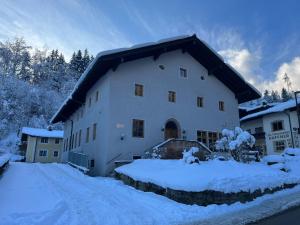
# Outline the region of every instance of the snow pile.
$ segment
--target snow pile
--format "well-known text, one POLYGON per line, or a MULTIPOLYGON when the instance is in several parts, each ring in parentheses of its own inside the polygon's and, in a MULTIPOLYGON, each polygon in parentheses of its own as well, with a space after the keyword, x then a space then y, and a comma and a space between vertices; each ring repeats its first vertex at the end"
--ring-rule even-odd
POLYGON ((135 180, 153 183, 162 187, 171 189, 197 192, 207 190, 221 191, 227 193, 244 191, 248 191, 252 192, 258 189, 274 188, 289 183, 296 183, 300 181, 300 175, 298 178, 279 170, 276 170, 262 163, 254 163, 246 164, 237 162, 232 160, 228 161, 213 160, 202 162, 199 164, 188 164, 184 163, 180 160, 144 160, 137 160, 131 163, 115 169, 116 172, 126 175, 135 180))
POLYGON ((8 162, 10 158, 10 154, 3 154, 2 156, 0 152, 0 167, 1 167, 6 163, 8 162))
POLYGON ((189 150, 185 149, 182 154, 183 154, 183 156, 182 161, 188 164, 196 163, 199 162, 199 158, 193 155, 198 152, 199 152, 199 148, 195 147, 190 148, 189 150))
POLYGON ((283 163, 285 162, 285 158, 281 155, 266 155, 268 156, 264 156, 262 159, 263 162, 272 164, 273 163, 283 163))
POLYGON ((285 148, 284 154, 292 156, 300 156, 300 148, 287 148, 286 150, 285 148))

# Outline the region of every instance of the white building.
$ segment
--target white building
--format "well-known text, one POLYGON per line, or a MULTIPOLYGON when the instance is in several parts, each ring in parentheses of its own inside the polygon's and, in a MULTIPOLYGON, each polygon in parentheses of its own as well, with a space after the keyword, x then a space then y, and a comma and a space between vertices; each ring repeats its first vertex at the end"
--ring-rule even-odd
POLYGON ((197 139, 207 144, 215 142, 219 133, 224 128, 232 128, 239 125, 238 104, 249 100, 259 98, 260 94, 245 81, 237 72, 224 62, 222 58, 194 35, 164 40, 153 43, 100 53, 90 65, 81 77, 71 95, 52 118, 52 123, 64 121, 64 148, 63 157, 65 161, 70 160, 76 164, 80 164, 70 151, 82 154, 89 161, 83 165, 89 167, 91 175, 106 175, 113 169, 115 160, 129 160, 143 156, 145 150, 169 138, 197 139))
POLYGON ((299 125, 296 108, 296 104, 295 100, 289 100, 289 101, 272 106, 271 108, 250 114, 241 118, 241 127, 246 130, 250 132, 255 136, 257 141, 257 145, 264 149, 265 154, 281 154, 286 147, 299 147, 299 139, 300 137, 298 131, 299 125))

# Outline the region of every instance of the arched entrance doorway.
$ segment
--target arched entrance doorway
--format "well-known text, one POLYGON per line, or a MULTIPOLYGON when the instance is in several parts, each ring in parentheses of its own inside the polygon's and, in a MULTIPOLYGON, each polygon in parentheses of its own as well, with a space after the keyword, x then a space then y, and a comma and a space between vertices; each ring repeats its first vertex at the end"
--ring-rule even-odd
POLYGON ((180 129, 177 121, 173 119, 169 120, 168 120, 165 125, 165 130, 164 132, 165 136, 165 140, 172 138, 180 138, 180 129))

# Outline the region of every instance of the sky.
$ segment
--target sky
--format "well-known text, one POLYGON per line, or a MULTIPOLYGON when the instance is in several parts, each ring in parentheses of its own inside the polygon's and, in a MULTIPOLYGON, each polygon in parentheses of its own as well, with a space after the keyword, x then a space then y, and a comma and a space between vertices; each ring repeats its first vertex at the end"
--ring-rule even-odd
POLYGON ((300 90, 300 1, 296 0, 221 0, 217 1, 209 0, 166 0, 162 1, 130 0, 38 0, 0 0, 0 42, 17 37, 23 37, 33 48, 40 48, 59 49, 69 58, 74 51, 87 48, 94 55, 101 51, 117 48, 126 47, 136 44, 156 41, 160 39, 181 35, 194 34, 206 42, 222 56, 226 62, 230 64, 241 73, 244 78, 262 92, 266 89, 272 89, 280 91, 282 87, 286 87, 282 77, 287 73, 292 83, 292 90, 300 90))

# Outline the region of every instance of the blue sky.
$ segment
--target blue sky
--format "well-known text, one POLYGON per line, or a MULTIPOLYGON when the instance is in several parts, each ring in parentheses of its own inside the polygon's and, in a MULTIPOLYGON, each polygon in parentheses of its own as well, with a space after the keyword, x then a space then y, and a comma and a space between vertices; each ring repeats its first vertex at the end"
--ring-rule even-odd
POLYGON ((32 46, 40 48, 44 47, 57 48, 65 53, 69 57, 74 50, 88 48, 94 55, 99 51, 127 46, 173 36, 196 33, 198 37, 204 40, 223 56, 227 62, 231 64, 250 82, 261 90, 268 88, 280 89, 284 84, 282 80, 283 73, 287 72, 292 81, 293 89, 300 89, 300 1, 293 0, 277 1, 273 0, 257 1, 231 0, 209 1, 200 0, 196 1, 182 1, 178 0, 170 1, 149 1, 105 0, 101 1, 59 0, 55 1, 33 0, 2 0, 0 10, 0 41, 17 36, 23 36, 32 46))

